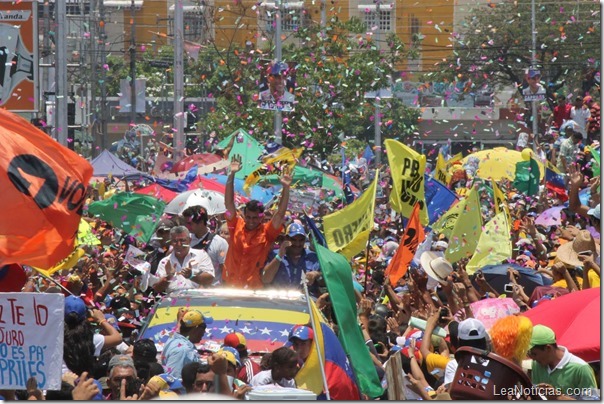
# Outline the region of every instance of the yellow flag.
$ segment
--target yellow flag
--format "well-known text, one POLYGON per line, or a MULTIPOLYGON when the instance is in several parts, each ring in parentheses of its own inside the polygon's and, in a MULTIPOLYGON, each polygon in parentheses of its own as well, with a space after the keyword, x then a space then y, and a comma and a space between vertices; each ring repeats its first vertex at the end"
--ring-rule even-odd
POLYGON ((351 204, 338 211, 323 217, 323 223, 327 245, 330 250, 341 254, 350 259, 359 252, 363 251, 366 246, 370 233, 373 228, 374 218, 375 196, 380 171, 376 171, 375 178, 370 187, 366 189, 360 197, 351 204))
POLYGON ((438 153, 435 169, 435 178, 439 181, 446 185, 447 184, 448 184, 447 168, 447 164, 445 160, 443 155, 440 153, 438 153))
POLYGON ((507 217, 507 222, 511 224, 511 219, 507 205, 507 201, 505 196, 497 184, 495 180, 492 180, 493 192, 494 197, 495 213, 498 214, 502 211, 506 213, 507 217))
POLYGON ((479 269, 487 265, 499 264, 512 257, 512 246, 510 238, 510 226, 504 211, 503 210, 486 223, 484 230, 480 236, 476 250, 466 267, 466 271, 470 275, 474 273, 479 269))
POLYGON ((251 187, 259 181, 262 176, 278 173, 281 173, 286 166, 290 171, 292 173, 298 159, 305 148, 290 149, 285 147, 282 147, 272 154, 263 158, 262 164, 258 167, 246 177, 243 187, 244 191, 248 194, 251 187))
POLYGON ((85 252, 83 249, 78 247, 69 255, 58 263, 52 267, 48 269, 43 269, 35 267, 33 268, 46 276, 50 276, 56 272, 60 270, 71 268, 75 267, 81 257, 84 256, 85 252))
POLYGON ((395 140, 388 139, 384 142, 387 152, 388 160, 390 165, 393 184, 393 188, 390 194, 390 203, 393 209, 406 218, 410 218, 414 205, 419 202, 420 210, 420 220, 422 225, 427 225, 429 221, 425 200, 424 183, 424 176, 426 160, 426 155, 421 155, 405 145, 395 140))
POLYGON ((454 226, 460 214, 464 210, 467 200, 467 198, 462 199, 454 205, 447 211, 432 225, 432 229, 434 233, 439 234, 443 234, 445 237, 450 238, 454 226))
POLYGON ((91 228, 89 224, 85 219, 81 219, 79 224, 77 237, 75 246, 84 245, 100 245, 101 243, 97 236, 93 233, 91 228))
POLYGON ((482 231, 482 219, 481 215, 477 188, 473 187, 470 191, 465 199, 465 203, 462 210, 459 212, 449 238, 448 247, 445 253, 445 258, 452 263, 454 263, 472 254, 475 250, 482 231))
POLYGON ((322 393, 324 389, 321 368, 320 370, 321 363, 325 363, 325 357, 323 335, 321 324, 321 320, 322 316, 316 307, 315 303, 311 300, 309 301, 315 322, 313 329, 314 333, 314 339, 309 354, 303 366, 298 372, 295 377, 296 385, 299 388, 312 391, 318 395, 322 393), (316 347, 315 340, 319 342, 319 351, 316 347), (319 356, 321 357, 321 361, 319 361, 319 356))

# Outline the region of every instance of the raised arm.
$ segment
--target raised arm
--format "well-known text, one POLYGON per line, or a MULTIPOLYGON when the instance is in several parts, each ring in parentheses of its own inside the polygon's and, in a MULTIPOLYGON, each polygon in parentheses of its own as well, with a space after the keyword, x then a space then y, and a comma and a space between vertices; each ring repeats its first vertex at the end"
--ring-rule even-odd
POLYGON ((231 161, 230 166, 230 171, 229 175, 227 179, 225 190, 225 205, 227 212, 227 220, 233 220, 236 215, 236 208, 234 200, 234 181, 236 173, 241 170, 241 163, 242 159, 240 155, 234 155, 231 161))
POLYGON ((271 220, 272 225, 275 229, 279 229, 282 226, 289 201, 290 188, 292 181, 292 176, 289 168, 285 168, 280 178, 280 182, 282 187, 281 195, 277 211, 273 216, 271 220))

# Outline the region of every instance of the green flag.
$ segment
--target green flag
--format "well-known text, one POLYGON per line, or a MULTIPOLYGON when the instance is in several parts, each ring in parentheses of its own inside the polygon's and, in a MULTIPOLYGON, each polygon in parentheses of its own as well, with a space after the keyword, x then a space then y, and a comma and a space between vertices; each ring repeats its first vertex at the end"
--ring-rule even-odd
POLYGON ((592 156, 592 169, 594 177, 600 176, 601 168, 600 157, 600 153, 598 150, 591 146, 587 146, 587 147, 590 152, 592 156))
POLYGON ((113 226, 122 230, 128 234, 144 242, 148 242, 153 233, 166 204, 162 201, 151 196, 129 192, 118 192, 108 199, 91 203, 88 208, 89 213, 108 222, 113 226))
POLYGON ((238 155, 242 157, 242 169, 236 173, 235 177, 239 179, 244 179, 257 168, 260 163, 258 159, 262 154, 264 150, 264 146, 242 129, 238 129, 216 145, 216 149, 224 149, 230 142, 233 137, 235 137, 231 150, 228 157, 229 161, 234 155, 238 155))
POLYGON ((536 160, 531 158, 527 161, 521 161, 516 163, 516 170, 513 185, 519 192, 530 196, 538 194, 539 190, 540 173, 539 166, 536 160))
POLYGON ((380 397, 384 391, 366 345, 360 328, 358 324, 354 290, 352 280, 352 270, 346 258, 340 254, 335 253, 320 245, 313 239, 315 248, 337 320, 339 328, 338 337, 350 360, 361 392, 372 398, 380 397))

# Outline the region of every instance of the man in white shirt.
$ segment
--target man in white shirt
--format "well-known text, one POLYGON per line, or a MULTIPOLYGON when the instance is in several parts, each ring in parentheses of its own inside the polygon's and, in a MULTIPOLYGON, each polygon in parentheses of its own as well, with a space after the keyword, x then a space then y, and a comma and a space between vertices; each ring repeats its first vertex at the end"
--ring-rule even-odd
POLYGON ((190 248, 191 239, 189 231, 185 226, 176 226, 170 230, 170 242, 172 246, 172 252, 160 261, 155 275, 149 274, 149 284, 155 291, 169 293, 177 290, 192 289, 198 288, 201 286, 210 286, 214 280, 214 267, 208 254, 203 250, 194 250, 190 248))
POLYGON ((570 118, 579 126, 579 130, 582 135, 584 140, 587 140, 587 124, 589 119, 591 115, 589 108, 583 103, 583 97, 577 96, 575 99, 575 101, 570 113, 570 118))
POLYGON ((214 267, 215 275, 214 285, 220 284, 222 279, 222 273, 228 248, 228 242, 223 238, 215 233, 211 232, 208 226, 208 216, 207 211, 203 206, 195 205, 187 208, 183 211, 182 215, 186 222, 185 226, 191 231, 191 248, 197 250, 203 250, 207 252, 211 259, 214 267))

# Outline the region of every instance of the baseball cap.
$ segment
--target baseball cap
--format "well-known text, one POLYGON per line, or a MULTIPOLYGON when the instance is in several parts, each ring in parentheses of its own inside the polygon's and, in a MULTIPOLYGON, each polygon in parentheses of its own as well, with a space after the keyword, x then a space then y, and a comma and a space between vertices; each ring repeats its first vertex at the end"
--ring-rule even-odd
POLYGON ((297 325, 292 328, 292 330, 288 339, 291 342, 292 339, 297 338, 304 341, 311 339, 314 339, 314 331, 309 327, 302 325, 297 325))
POLYGON ((539 76, 541 75, 540 70, 533 69, 529 69, 528 73, 528 77, 531 78, 535 78, 533 77, 539 76))
POLYGON ((237 348, 241 346, 246 348, 246 340, 242 333, 237 332, 233 332, 225 336, 224 341, 224 346, 230 347, 237 348))
MULTIPOLYGON (((149 383, 155 383, 160 387, 160 391, 170 391, 179 394, 186 394, 186 391, 180 380, 175 378, 167 373, 157 375, 153 376, 149 381, 149 383)), ((165 395, 160 393, 160 397, 165 395)))
POLYGON ((170 230, 171 228, 176 226, 176 224, 172 219, 164 218, 165 219, 161 219, 158 224, 156 230, 170 230))
POLYGON ((64 306, 64 311, 65 317, 71 313, 76 313, 80 320, 84 320, 86 317, 87 309, 85 304, 83 300, 79 297, 72 295, 65 297, 64 306))
POLYGON ((529 349, 531 349, 535 346, 551 344, 556 344, 556 339, 555 332, 550 328, 546 326, 538 324, 533 327, 532 334, 529 345, 529 349))
POLYGON ((189 310, 183 316, 181 321, 188 327, 195 327, 205 323, 207 323, 205 318, 201 312, 197 310, 189 310))
POLYGON ((305 229, 304 228, 301 224, 297 223, 291 223, 287 229, 287 235, 290 237, 294 237, 298 235, 302 235, 306 237, 305 229))
POLYGON ((588 210, 587 214, 599 220, 601 219, 601 217, 600 204, 598 204, 593 208, 588 210))
POLYGON ((234 366, 236 367, 240 366, 240 364, 239 353, 234 348, 230 347, 223 347, 219 352, 218 350, 217 354, 223 356, 230 363, 234 366))
POLYGON ((135 368, 133 360, 131 356, 129 355, 122 354, 120 355, 116 355, 111 358, 109 362, 107 369, 109 373, 113 368, 117 366, 122 367, 128 367, 135 368))
POLYGON ((459 323, 458 330, 458 339, 467 341, 472 340, 477 340, 486 338, 487 334, 484 325, 480 320, 473 318, 469 318, 459 323))

